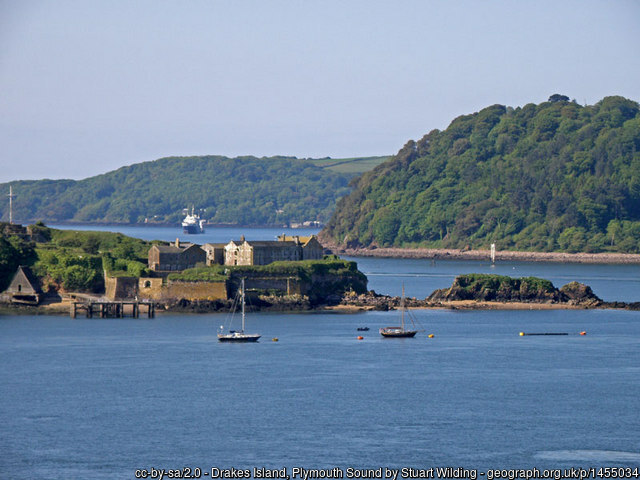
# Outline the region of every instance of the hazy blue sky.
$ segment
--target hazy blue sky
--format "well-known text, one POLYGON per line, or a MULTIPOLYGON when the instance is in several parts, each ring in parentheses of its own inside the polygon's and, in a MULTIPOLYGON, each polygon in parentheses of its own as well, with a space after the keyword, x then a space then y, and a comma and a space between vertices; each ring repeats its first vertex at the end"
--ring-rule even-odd
POLYGON ((640 102, 640 1, 616 1, 375 1, 275 1, 212 0, 200 1, 57 1, 0 0, 0 181, 40 178, 83 178, 134 163, 172 155, 293 155, 301 157, 392 155, 409 139, 417 139, 434 128, 445 129, 452 119, 495 103, 517 106, 545 101, 552 93, 562 93, 579 102, 592 104, 609 95, 621 95, 640 102))

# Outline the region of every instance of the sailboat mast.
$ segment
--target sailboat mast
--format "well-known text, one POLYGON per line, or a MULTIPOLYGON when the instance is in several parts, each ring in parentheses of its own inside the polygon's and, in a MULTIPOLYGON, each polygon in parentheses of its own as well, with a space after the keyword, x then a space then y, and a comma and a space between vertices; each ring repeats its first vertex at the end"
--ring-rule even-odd
POLYGON ((244 332, 245 326, 245 283, 244 278, 242 278, 241 285, 242 305, 242 332, 244 332))
POLYGON ((402 285, 402 289, 401 308, 401 325, 403 332, 404 330, 404 296, 405 298, 404 282, 402 285))
POLYGON ((13 225, 12 206, 13 199, 15 196, 12 191, 12 187, 10 184, 10 191, 8 195, 7 195, 9 198, 10 209, 9 207, 9 223, 13 225))

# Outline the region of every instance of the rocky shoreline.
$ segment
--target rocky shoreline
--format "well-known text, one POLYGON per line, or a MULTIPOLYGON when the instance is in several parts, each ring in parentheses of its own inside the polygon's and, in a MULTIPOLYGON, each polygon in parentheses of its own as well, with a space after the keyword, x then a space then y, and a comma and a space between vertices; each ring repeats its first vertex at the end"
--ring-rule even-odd
MULTIPOLYGON (((558 289, 547 280, 530 277, 520 279, 497 275, 468 274, 457 276, 450 288, 437 289, 426 299, 404 298, 404 306, 410 309, 444 309, 489 310, 494 309, 509 310, 588 309, 617 309, 640 310, 640 302, 606 302, 597 297, 589 286, 576 282, 572 282, 558 289)), ((247 306, 247 311, 270 311, 293 312, 330 311, 350 313, 362 311, 390 311, 401 307, 403 299, 397 296, 380 295, 373 291, 357 294, 353 291, 342 295, 328 295, 320 301, 311 301, 309 297, 301 295, 277 296, 253 296, 247 306)), ((232 301, 228 300, 191 300, 181 299, 170 302, 159 302, 155 304, 157 313, 224 313, 230 310, 232 301)), ((0 303, 0 314, 69 315, 70 300, 45 303, 39 306, 25 306, 0 303)))
MULTIPOLYGON (((410 309, 486 310, 544 310, 567 309, 620 309, 640 311, 640 302, 557 302, 490 301, 474 300, 437 300, 405 298, 405 306, 410 309)), ((311 305, 306 298, 250 306, 247 310, 258 312, 319 312, 323 311, 343 313, 352 313, 368 311, 391 311, 400 308, 401 298, 369 293, 353 297, 344 297, 338 303, 311 305)), ((220 313, 228 312, 229 307, 226 301, 195 301, 184 300, 171 304, 156 304, 156 315, 182 313, 187 314, 220 313)), ((62 305, 51 305, 44 307, 0 304, 0 316, 5 315, 69 315, 69 307, 62 305)))
MULTIPOLYGON (((468 300, 452 299, 433 299, 431 296, 423 300, 412 298, 405 298, 405 306, 410 309, 439 309, 462 310, 540 310, 563 309, 615 309, 640 310, 640 302, 606 302, 594 299, 555 301, 551 300, 543 301, 468 300)), ((390 297, 369 292, 368 294, 343 299, 338 305, 324 306, 323 309, 348 312, 373 310, 380 311, 386 311, 398 309, 401 303, 401 297, 390 297)))
MULTIPOLYGON (((438 260, 470 260, 491 261, 490 250, 409 248, 344 248, 333 243, 323 235, 321 242, 335 254, 358 257, 397 258, 408 258, 438 260)), ((601 264, 640 264, 640 254, 608 253, 572 253, 550 252, 504 251, 496 251, 495 261, 515 261, 538 262, 601 264)))

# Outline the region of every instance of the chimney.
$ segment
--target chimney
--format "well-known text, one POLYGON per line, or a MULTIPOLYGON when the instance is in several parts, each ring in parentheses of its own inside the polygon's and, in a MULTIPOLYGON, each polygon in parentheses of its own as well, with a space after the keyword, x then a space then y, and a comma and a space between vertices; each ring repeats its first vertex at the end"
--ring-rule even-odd
POLYGON ((245 236, 243 235, 241 235, 240 241, 243 242, 245 242, 245 236))
POLYGON ((180 242, 179 238, 176 238, 175 242, 175 246, 176 248, 180 248, 180 242))

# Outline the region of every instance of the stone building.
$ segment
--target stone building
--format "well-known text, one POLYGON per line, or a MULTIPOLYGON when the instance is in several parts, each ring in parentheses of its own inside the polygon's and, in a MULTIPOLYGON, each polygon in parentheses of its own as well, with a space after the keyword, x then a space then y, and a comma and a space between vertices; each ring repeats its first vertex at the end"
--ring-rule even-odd
POLYGON ((19 266, 11 282, 6 290, 4 291, 2 296, 7 300, 13 303, 21 303, 35 305, 39 304, 42 294, 38 281, 29 268, 25 266, 19 266))
POLYGON ((210 243, 205 243, 202 248, 206 251, 206 265, 221 265, 225 264, 225 244, 219 243, 214 244, 210 243))
POLYGON ((238 241, 231 240, 224 248, 224 265, 266 265, 276 261, 287 261, 318 260, 323 258, 323 247, 317 240, 315 236, 307 237, 289 237, 282 235, 275 241, 248 241, 243 237, 238 241))
POLYGON ((324 256, 324 248, 317 239, 318 238, 314 235, 304 237, 298 236, 287 236, 283 234, 278 237, 278 241, 293 241, 301 247, 302 251, 302 260, 321 260, 324 256))
POLYGON ((148 256, 148 264, 150 269, 156 272, 174 272, 196 267, 199 264, 205 265, 206 261, 206 252, 198 245, 190 243, 181 243, 177 238, 175 242, 169 245, 154 245, 150 248, 148 256))

